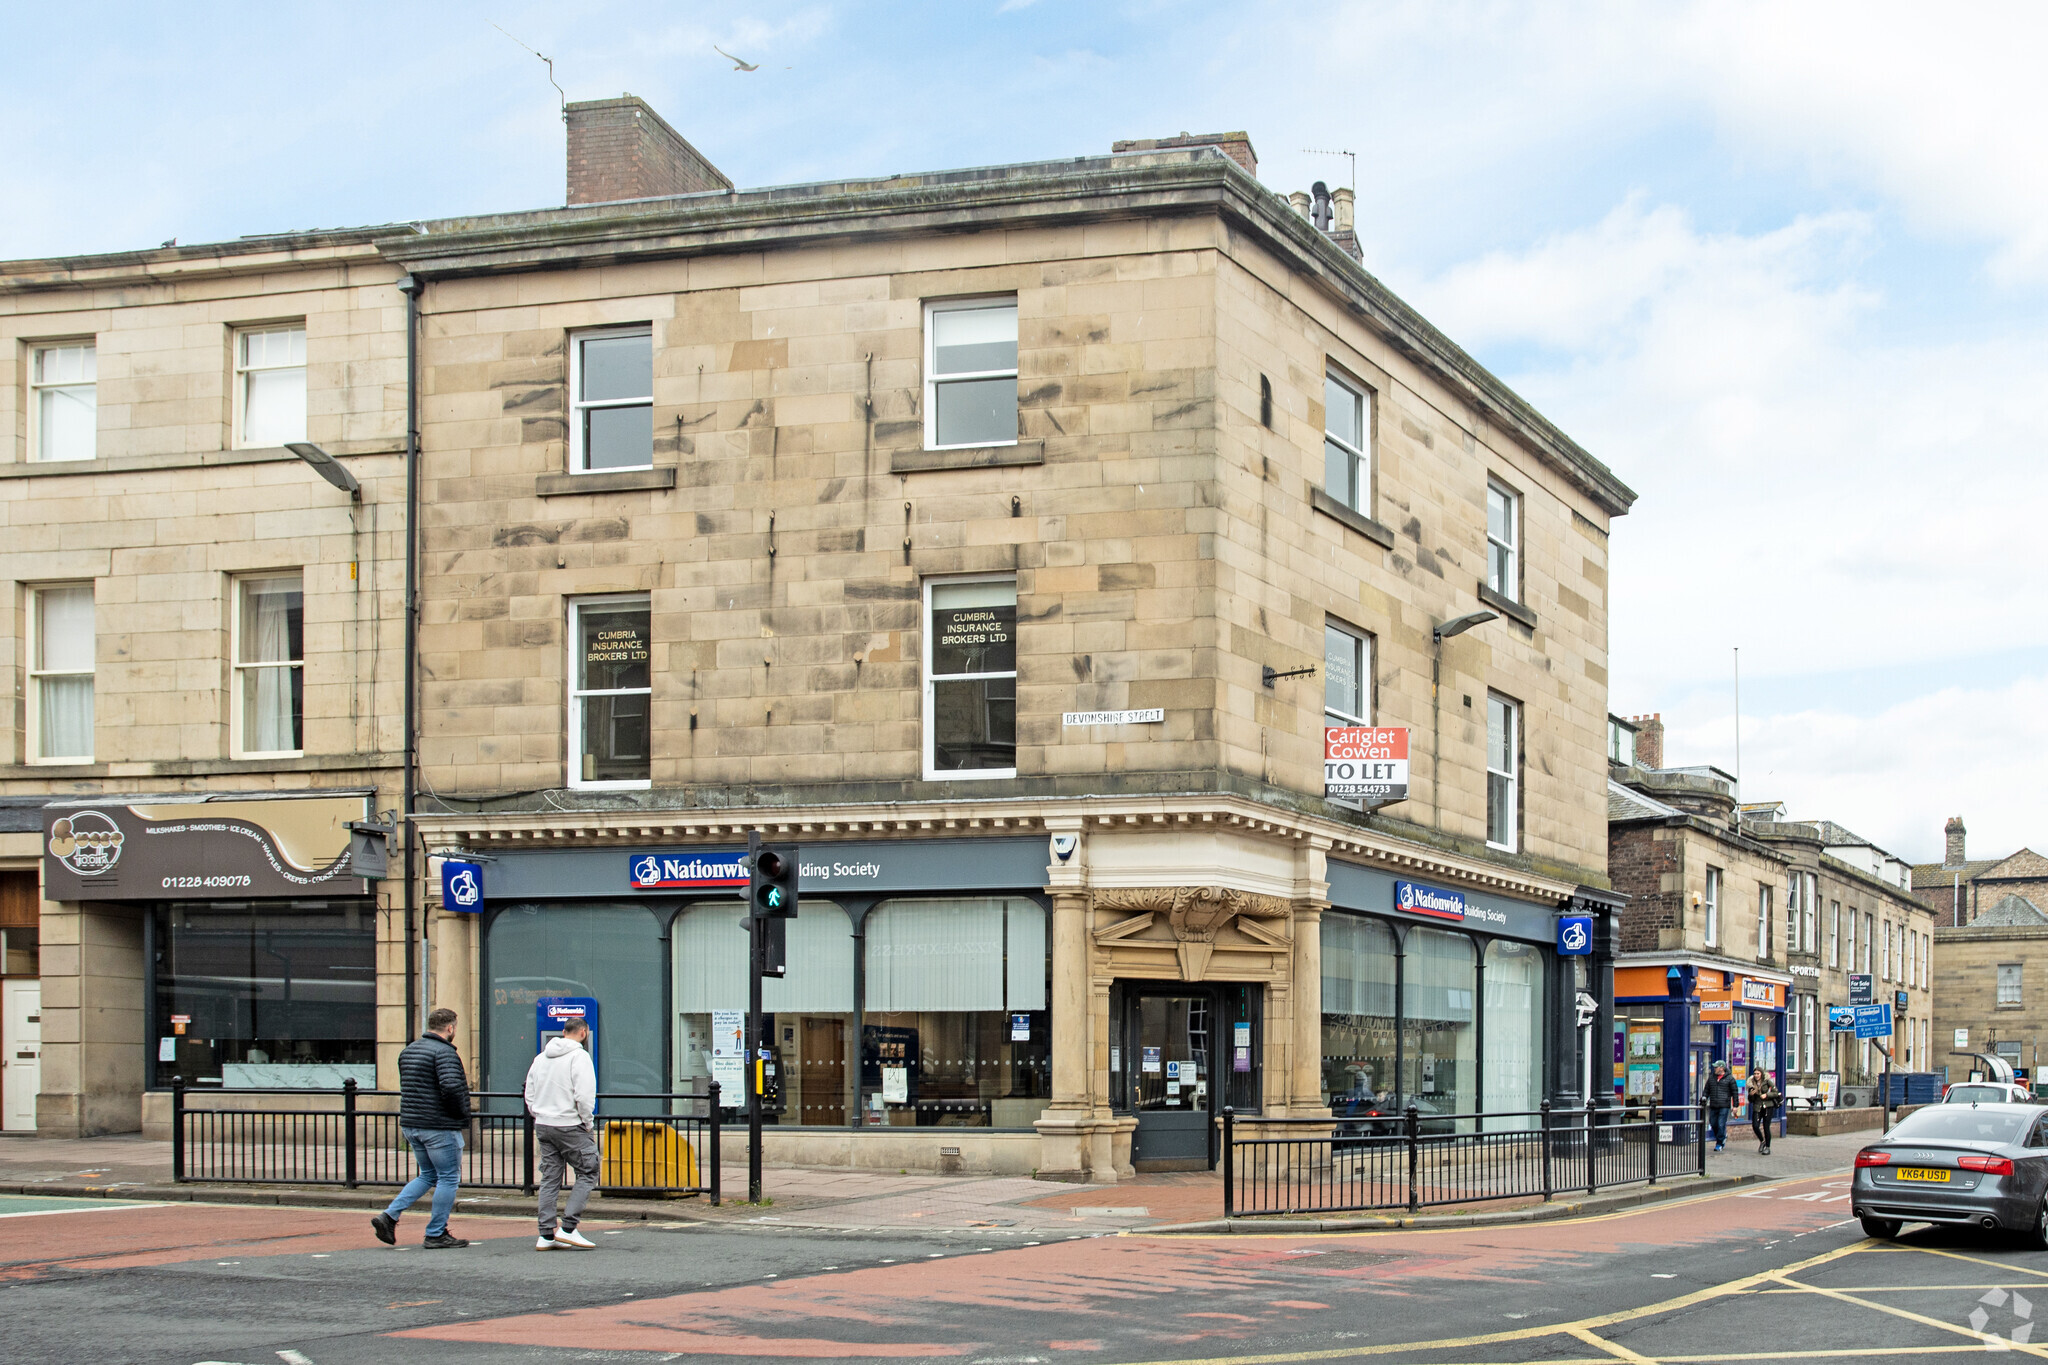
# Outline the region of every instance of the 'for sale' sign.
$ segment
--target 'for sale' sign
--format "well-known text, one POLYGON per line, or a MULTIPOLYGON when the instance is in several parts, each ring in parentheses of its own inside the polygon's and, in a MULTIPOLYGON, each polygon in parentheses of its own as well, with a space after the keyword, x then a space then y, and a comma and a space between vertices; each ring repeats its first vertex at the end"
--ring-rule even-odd
POLYGON ((1351 727, 1325 727, 1325 795, 1327 799, 1363 802, 1376 805, 1407 800, 1409 792, 1409 731, 1404 728, 1351 727))

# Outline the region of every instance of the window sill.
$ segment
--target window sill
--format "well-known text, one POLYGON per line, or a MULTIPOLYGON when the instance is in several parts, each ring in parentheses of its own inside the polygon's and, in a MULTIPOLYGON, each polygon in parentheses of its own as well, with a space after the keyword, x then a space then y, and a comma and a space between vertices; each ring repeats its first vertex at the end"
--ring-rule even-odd
MULTIPOLYGON (((298 457, 281 446, 132 456, 100 457, 78 460, 0 463, 0 479, 69 476, 296 461, 298 457)), ((337 457, 403 454, 403 446, 384 442, 336 442, 326 448, 337 457)))
POLYGON ((568 786, 567 790, 589 792, 632 791, 651 790, 651 780, 642 779, 611 782, 571 782, 568 786))
POLYGON ((667 465, 654 468, 539 475, 536 484, 536 495, 542 498, 612 492, 674 489, 676 482, 676 466, 667 465))
POLYGON ((80 763, 74 764, 42 763, 0 766, 0 779, 101 778, 134 778, 230 775, 269 772, 363 772, 400 767, 403 760, 399 753, 380 754, 318 755, 262 759, 179 759, 80 763))
POLYGON ((1044 464, 1044 446, 1042 441, 1018 441, 1009 445, 900 450, 890 453, 891 472, 897 474, 943 470, 1031 466, 1044 464))
POLYGON ((1330 495, 1322 487, 1310 486, 1310 500, 1314 510, 1330 517, 1351 530, 1389 550, 1394 549, 1396 544, 1394 531, 1358 511, 1343 504, 1330 495))
POLYGON ((1492 589, 1482 582, 1477 586, 1477 597, 1484 604, 1533 631, 1538 627, 1539 619, 1536 613, 1527 606, 1492 589))

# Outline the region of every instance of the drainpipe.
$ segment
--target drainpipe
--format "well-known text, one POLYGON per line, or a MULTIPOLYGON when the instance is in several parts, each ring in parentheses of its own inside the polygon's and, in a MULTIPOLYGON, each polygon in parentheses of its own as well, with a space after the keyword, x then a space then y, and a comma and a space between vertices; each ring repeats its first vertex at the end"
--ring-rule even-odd
POLYGON ((406 298, 406 484, 404 592, 405 596, 403 717, 402 868, 404 895, 406 1014, 409 1026, 408 1041, 424 1031, 424 1020, 418 1016, 425 1004, 425 954, 417 954, 422 979, 415 981, 416 948, 418 939, 414 816, 417 792, 417 646, 419 619, 418 550, 419 472, 419 396, 417 350, 420 296, 425 282, 410 272, 400 278, 397 285, 406 298))

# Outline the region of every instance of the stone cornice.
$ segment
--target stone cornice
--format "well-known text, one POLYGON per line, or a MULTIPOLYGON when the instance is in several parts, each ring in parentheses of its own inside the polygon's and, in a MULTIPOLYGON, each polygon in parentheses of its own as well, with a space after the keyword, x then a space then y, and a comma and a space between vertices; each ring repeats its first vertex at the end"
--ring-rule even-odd
POLYGON ((1049 823, 1101 834, 1213 830, 1304 846, 1327 847, 1329 855, 1447 883, 1540 902, 1562 903, 1574 893, 1577 884, 1268 806, 1233 793, 1178 796, 1069 798, 705 809, 424 814, 412 817, 432 849, 444 847, 490 852, 742 840, 752 828, 772 837, 821 841, 1046 835, 1049 823))
POLYGON ((331 231, 276 234, 225 242, 86 256, 0 261, 0 296, 43 291, 130 288, 199 278, 242 275, 346 264, 376 264, 386 258, 375 243, 413 229, 403 225, 331 231))

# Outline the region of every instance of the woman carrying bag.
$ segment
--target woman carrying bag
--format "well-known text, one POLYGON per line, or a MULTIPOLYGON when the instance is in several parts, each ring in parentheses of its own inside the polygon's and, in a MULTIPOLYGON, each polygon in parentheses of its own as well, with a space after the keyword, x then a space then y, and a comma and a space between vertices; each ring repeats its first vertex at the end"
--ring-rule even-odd
POLYGON ((1748 1080, 1747 1097, 1750 1108, 1752 1128, 1759 1142, 1759 1155, 1769 1155, 1771 1146, 1771 1124, 1782 1097, 1767 1071, 1759 1069, 1748 1080))

